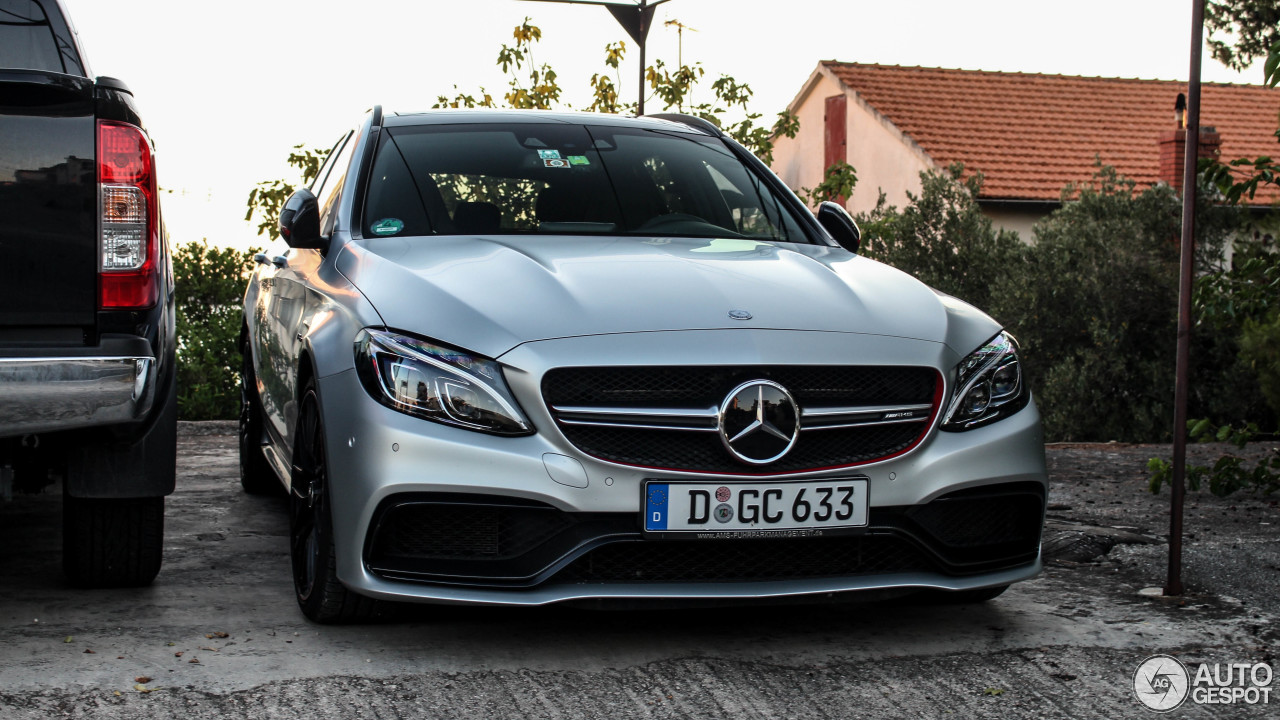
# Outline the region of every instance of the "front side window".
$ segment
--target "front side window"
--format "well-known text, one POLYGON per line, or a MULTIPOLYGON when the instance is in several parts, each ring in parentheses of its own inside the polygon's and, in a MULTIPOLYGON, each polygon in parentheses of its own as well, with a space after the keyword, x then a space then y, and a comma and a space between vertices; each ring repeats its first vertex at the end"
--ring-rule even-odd
POLYGON ((743 164, 721 140, 689 132, 551 123, 443 125, 389 128, 383 133, 373 167, 364 219, 365 236, 464 234, 564 234, 710 237, 809 242, 794 217, 753 170, 743 164))
POLYGON ((357 143, 353 133, 345 137, 330 153, 326 162, 317 176, 320 185, 314 190, 320 212, 320 232, 323 237, 331 234, 336 218, 338 202, 352 154, 357 143))

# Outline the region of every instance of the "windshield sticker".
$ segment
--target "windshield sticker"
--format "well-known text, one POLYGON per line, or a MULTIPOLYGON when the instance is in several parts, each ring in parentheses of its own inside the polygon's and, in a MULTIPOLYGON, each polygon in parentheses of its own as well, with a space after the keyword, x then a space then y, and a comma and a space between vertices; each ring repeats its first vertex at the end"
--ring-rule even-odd
POLYGON ((387 236, 397 234, 403 230, 404 225, 401 220, 394 218, 385 218, 379 220, 372 224, 371 230, 374 235, 381 236, 387 236))
POLYGON ((581 155, 571 155, 566 158, 570 164, 576 166, 580 165, 584 166, 590 164, 587 156, 581 155))
POLYGON ((746 252, 760 250, 764 251, 772 246, 766 243, 749 240, 722 238, 716 238, 709 241, 708 245, 690 250, 696 253, 729 253, 746 252))
POLYGON ((545 167, 552 168, 569 168, 570 164, 568 160, 556 158, 555 159, 549 158, 544 158, 543 161, 545 167))
POLYGON ((545 160, 550 159, 560 159, 561 157, 559 151, 555 149, 542 149, 537 151, 540 158, 545 160))

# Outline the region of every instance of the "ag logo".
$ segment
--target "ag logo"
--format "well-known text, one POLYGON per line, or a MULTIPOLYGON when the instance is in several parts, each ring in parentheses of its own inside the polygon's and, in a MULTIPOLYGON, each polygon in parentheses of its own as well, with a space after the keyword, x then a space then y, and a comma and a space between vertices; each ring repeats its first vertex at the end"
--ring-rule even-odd
POLYGON ((1142 662, 1133 675, 1133 690, 1138 700, 1149 709, 1161 713, 1170 711, 1180 706, 1186 699, 1189 692, 1189 674, 1184 665, 1178 660, 1168 655, 1154 655, 1142 662))

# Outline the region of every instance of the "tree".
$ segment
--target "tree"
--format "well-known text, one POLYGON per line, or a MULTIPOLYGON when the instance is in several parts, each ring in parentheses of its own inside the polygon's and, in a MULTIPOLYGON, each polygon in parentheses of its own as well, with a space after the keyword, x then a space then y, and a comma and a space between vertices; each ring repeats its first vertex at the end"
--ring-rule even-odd
MULTIPOLYGON (((645 70, 646 82, 663 106, 663 111, 675 111, 697 116, 714 124, 768 164, 772 161, 773 140, 778 136, 794 137, 799 131, 798 117, 786 110, 778 113, 772 126, 759 125, 763 114, 750 112, 749 105, 753 92, 750 86, 728 75, 722 75, 710 83, 711 96, 697 101, 696 92, 706 73, 700 62, 672 68, 659 58, 645 70)), ((554 109, 561 106, 562 89, 556 71, 545 63, 536 63, 533 48, 542 38, 542 31, 527 18, 513 30, 514 45, 503 44, 497 56, 497 65, 507 77, 509 90, 503 95, 503 105, 482 87, 475 93, 461 92, 455 84, 453 97, 440 94, 434 107, 508 107, 520 109, 554 109)), ((592 101, 586 110, 614 114, 635 112, 636 104, 619 102, 621 79, 618 71, 628 49, 624 40, 605 45, 605 71, 595 73, 591 79, 592 101)))
POLYGON ((241 325, 241 301, 256 247, 245 251, 210 247, 205 241, 192 242, 179 246, 173 256, 176 291, 177 373, 179 418, 186 420, 230 419, 236 417, 239 406, 239 371, 241 363, 238 342, 241 325))
POLYGON ((849 197, 856 186, 858 180, 855 168, 844 160, 840 160, 827 167, 822 182, 812 188, 802 188, 798 194, 811 206, 815 206, 825 201, 834 201, 843 204, 844 200, 849 197))
MULTIPOLYGON (((1280 3, 1275 0, 1212 0, 1206 5, 1205 24, 1210 32, 1208 43, 1215 58, 1231 69, 1243 70, 1264 54, 1264 85, 1275 88, 1280 82, 1280 3), (1215 32, 1225 33, 1235 38, 1235 44, 1214 37, 1215 32)), ((1223 194, 1228 202, 1237 203, 1247 198, 1252 200, 1261 184, 1280 185, 1280 164, 1267 155, 1256 158, 1239 158, 1226 165, 1210 160, 1201 160, 1200 170, 1223 194)), ((1280 128, 1274 133, 1280 141, 1280 128)))
POLYGON ((1208 32, 1207 44, 1213 57, 1227 67, 1236 70, 1244 70, 1255 60, 1267 54, 1280 40, 1280 3, 1275 0, 1208 0, 1205 6, 1204 22, 1208 32))
MULTIPOLYGON (((1200 323, 1213 326, 1220 332, 1237 339, 1239 353, 1234 363, 1246 369, 1245 375, 1256 379, 1273 412, 1280 417, 1280 255, 1273 240, 1278 213, 1271 212, 1271 233, 1265 231, 1268 221, 1257 222, 1237 238, 1234 266, 1229 271, 1197 279, 1194 301, 1200 323)), ((1273 0, 1213 0, 1206 8, 1206 26, 1210 28, 1210 45, 1216 58, 1228 66, 1241 70, 1265 52, 1264 83, 1268 88, 1280 85, 1280 3, 1273 0), (1235 39, 1234 46, 1212 37, 1214 30, 1229 32, 1235 39)), ((1280 163, 1269 156, 1236 159, 1227 164, 1203 159, 1199 168, 1208 182, 1215 186, 1227 203, 1237 205, 1254 199, 1258 190, 1265 185, 1280 187, 1280 163)), ((1250 421, 1250 415, 1221 418, 1230 421, 1250 421)), ((1280 141, 1280 128, 1274 134, 1280 141)))
MULTIPOLYGON (((250 192, 247 203, 248 208, 244 220, 251 221, 256 216, 258 220, 257 232, 259 236, 274 236, 280 211, 286 201, 298 189, 295 184, 283 179, 258 182, 250 192)), ((315 148, 304 148, 302 144, 297 144, 287 159, 288 164, 299 169, 301 173, 301 185, 309 184, 317 175, 329 151, 315 148)))

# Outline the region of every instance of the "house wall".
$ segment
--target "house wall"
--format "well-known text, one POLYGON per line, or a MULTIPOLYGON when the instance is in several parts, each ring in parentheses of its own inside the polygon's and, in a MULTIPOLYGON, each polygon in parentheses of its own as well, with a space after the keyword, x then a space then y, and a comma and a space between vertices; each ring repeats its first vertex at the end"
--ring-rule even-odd
MULTIPOLYGON (((796 193, 821 183, 824 171, 824 147, 826 98, 843 93, 848 97, 846 121, 847 160, 857 171, 858 183, 845 205, 853 213, 871 211, 875 206, 881 190, 885 192, 887 204, 901 209, 909 203, 907 192, 918 195, 921 189, 920 173, 937 167, 922 148, 821 66, 813 74, 790 107, 799 116, 800 128, 796 138, 777 138, 772 169, 796 193)), ((999 227, 1017 232, 1023 242, 1033 242, 1032 225, 1047 214, 1048 208, 1031 204, 1026 208, 982 203, 982 211, 999 227)))
POLYGON ((799 106, 793 103, 791 111, 797 114, 799 121, 799 132, 795 138, 779 137, 775 143, 772 169, 786 185, 798 194, 805 188, 811 188, 820 183, 825 169, 821 167, 824 154, 824 126, 825 98, 842 92, 840 84, 826 73, 818 72, 811 78, 806 91, 798 100, 799 106))
POLYGON ((773 169, 788 186, 799 194, 803 188, 812 188, 823 180, 825 99, 844 92, 849 98, 846 122, 847 160, 857 171, 858 183, 845 206, 853 213, 868 211, 875 207, 881 188, 886 194, 886 203, 901 208, 908 203, 906 192, 918 193, 920 189, 919 173, 935 166, 922 149, 828 73, 819 68, 791 108, 799 117, 800 128, 796 138, 779 138, 775 145, 773 169))
POLYGON ((900 208, 908 204, 907 192, 918 195, 921 189, 920 173, 935 167, 934 163, 915 143, 905 136, 882 115, 869 106, 855 93, 850 92, 847 138, 849 162, 857 171, 858 182, 846 206, 853 213, 869 211, 875 207, 881 190, 886 194, 886 204, 900 208))
POLYGON ((991 219, 996 227, 1016 232, 1024 243, 1031 244, 1034 240, 1032 229, 1034 224, 1047 215, 1049 211, 1042 209, 1030 210, 995 208, 979 203, 984 215, 991 219))

